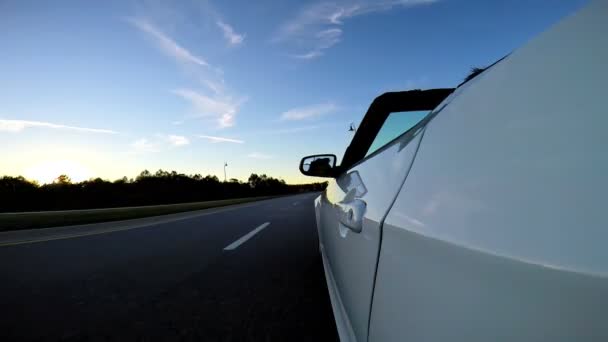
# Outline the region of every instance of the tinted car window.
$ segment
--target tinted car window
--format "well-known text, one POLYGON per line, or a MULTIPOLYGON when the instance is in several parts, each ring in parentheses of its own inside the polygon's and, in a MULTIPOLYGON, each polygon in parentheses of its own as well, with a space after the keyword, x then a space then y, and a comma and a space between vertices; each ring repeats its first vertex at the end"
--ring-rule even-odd
POLYGON ((395 112, 390 114, 384 123, 367 152, 366 157, 373 153, 413 127, 425 117, 430 111, 409 111, 407 112, 395 112))

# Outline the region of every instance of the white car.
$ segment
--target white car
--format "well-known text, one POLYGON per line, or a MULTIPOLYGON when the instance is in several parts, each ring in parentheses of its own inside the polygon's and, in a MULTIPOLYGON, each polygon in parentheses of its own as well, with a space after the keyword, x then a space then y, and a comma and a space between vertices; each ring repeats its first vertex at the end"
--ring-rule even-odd
POLYGON ((334 154, 305 157, 299 167, 305 175, 331 177, 326 191, 315 200, 321 254, 340 339, 350 341, 608 341, 608 111, 604 96, 608 98, 608 1, 597 1, 580 10, 457 88, 383 94, 373 102, 338 167, 334 154))

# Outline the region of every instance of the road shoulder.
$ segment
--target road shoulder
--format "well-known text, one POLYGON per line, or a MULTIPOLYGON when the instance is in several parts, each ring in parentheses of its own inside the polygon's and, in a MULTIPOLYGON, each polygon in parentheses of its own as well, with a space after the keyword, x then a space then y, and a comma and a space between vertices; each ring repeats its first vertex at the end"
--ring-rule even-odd
POLYGON ((184 220, 197 217, 259 205, 267 203, 268 199, 253 202, 200 210, 163 215, 119 221, 115 221, 58 227, 18 230, 0 232, 0 247, 5 246, 33 243, 55 240, 81 237, 134 229, 148 227, 176 221, 184 220))

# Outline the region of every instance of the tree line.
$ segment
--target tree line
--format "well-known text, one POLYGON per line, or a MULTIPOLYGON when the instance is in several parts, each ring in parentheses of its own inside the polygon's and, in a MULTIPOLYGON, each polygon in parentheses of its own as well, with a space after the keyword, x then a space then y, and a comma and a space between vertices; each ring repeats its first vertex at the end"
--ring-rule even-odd
POLYGON ((281 195, 323 190, 328 183, 298 184, 288 184, 283 180, 264 175, 251 174, 246 183, 235 179, 221 181, 215 176, 189 175, 161 170, 154 173, 144 170, 134 179, 123 178, 113 181, 98 178, 73 183, 67 175, 60 175, 53 183, 40 185, 21 176, 16 177, 4 176, 0 178, 0 212, 60 210, 102 208, 166 204, 225 199, 259 196, 281 195))

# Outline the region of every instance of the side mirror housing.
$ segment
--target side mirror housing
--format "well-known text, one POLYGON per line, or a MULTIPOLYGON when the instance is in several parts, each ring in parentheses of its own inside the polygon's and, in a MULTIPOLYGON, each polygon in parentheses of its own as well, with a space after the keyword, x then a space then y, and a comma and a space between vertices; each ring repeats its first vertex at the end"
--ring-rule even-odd
POLYGON ((332 154, 323 154, 319 155, 313 155, 304 157, 301 161, 299 168, 301 173, 307 176, 324 177, 335 177, 337 168, 336 167, 336 163, 337 157, 332 154))

